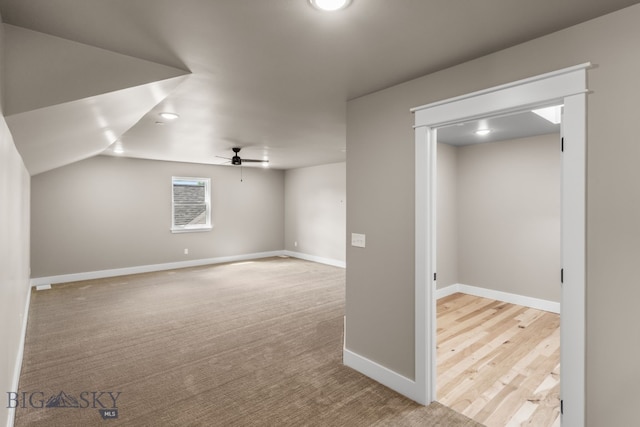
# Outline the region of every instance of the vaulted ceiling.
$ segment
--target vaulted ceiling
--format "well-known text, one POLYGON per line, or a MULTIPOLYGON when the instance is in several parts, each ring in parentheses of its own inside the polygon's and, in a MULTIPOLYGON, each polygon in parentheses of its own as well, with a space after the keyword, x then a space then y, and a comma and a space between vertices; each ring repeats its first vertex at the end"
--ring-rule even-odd
POLYGON ((231 155, 231 147, 243 147, 242 156, 269 159, 271 167, 286 169, 342 161, 346 158, 346 101, 597 17, 633 4, 632 0, 540 0, 533 2, 506 0, 465 1, 405 0, 356 0, 342 12, 322 13, 310 7, 307 0, 107 0, 0 0, 5 42, 3 111, 18 147, 32 175, 97 154, 164 160, 218 164, 231 155), (179 113, 178 120, 166 121, 157 114, 166 111, 179 113))

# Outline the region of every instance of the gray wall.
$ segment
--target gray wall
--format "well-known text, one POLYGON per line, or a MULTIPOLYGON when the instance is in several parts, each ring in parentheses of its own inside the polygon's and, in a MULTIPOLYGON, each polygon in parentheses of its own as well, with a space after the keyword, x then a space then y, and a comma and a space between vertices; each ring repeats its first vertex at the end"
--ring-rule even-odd
POLYGON ((459 276, 458 231, 459 227, 458 220, 458 148, 447 144, 438 143, 437 150, 437 184, 436 219, 437 269, 437 288, 443 288, 450 285, 460 283, 459 276))
MULTIPOLYGON (((30 182, 30 178, 7 127, 4 115, 0 115, 0 389, 3 397, 7 397, 6 392, 15 391, 13 382, 17 358, 20 345, 23 320, 26 315, 25 308, 29 289, 29 250, 30 182)), ((8 411, 5 401, 0 406, 0 424, 5 423, 8 418, 8 411)), ((0 70, 4 58, 0 51, 0 70)), ((0 46, 3 46, 2 33, 0 31, 0 46)))
POLYGON ((514 140, 457 147, 438 143, 437 198, 437 289, 457 283, 552 301, 560 302, 560 163, 559 134, 553 134, 514 140))
POLYGON ((285 249, 291 251, 339 262, 345 262, 346 196, 346 163, 337 163, 289 170, 285 171, 285 249))
POLYGON ((560 183, 560 136, 554 134, 524 139, 467 146, 458 148, 458 228, 459 281, 463 284, 553 301, 560 302, 560 183))
POLYGON ((587 305, 586 310, 587 344, 586 401, 588 426, 633 425, 637 422, 636 405, 640 400, 640 336, 635 325, 640 324, 640 288, 638 284, 640 252, 640 194, 638 190, 640 147, 637 135, 640 63, 637 46, 640 35, 640 4, 565 30, 349 102, 347 110, 347 149, 349 154, 347 168, 347 232, 367 233, 367 249, 347 247, 346 348, 412 379, 414 374, 414 160, 412 155, 389 156, 389 152, 414 153, 413 117, 410 108, 589 61, 597 65, 588 71, 587 152, 587 305))
POLYGON ((240 181, 240 169, 232 167, 144 160, 99 156, 35 176, 32 180, 32 277, 40 277, 202 259, 279 250, 284 247, 284 171, 243 167, 243 182, 240 181), (213 230, 209 232, 171 233, 171 176, 206 177, 211 178, 212 214, 213 230), (186 247, 190 250, 188 255, 183 254, 186 247))

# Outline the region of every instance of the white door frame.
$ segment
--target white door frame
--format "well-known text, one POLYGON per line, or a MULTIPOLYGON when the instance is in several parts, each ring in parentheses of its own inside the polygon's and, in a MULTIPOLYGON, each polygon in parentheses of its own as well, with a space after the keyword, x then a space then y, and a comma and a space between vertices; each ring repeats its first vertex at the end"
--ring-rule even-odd
POLYGON ((586 264, 585 260, 586 156, 586 71, 592 65, 588 63, 412 109, 415 114, 415 153, 416 157, 415 188, 416 194, 415 303, 415 386, 411 398, 427 405, 436 399, 436 306, 435 289, 436 255, 436 129, 442 126, 558 102, 564 104, 563 130, 564 136, 564 150, 562 154, 561 251, 564 279, 561 295, 561 396, 564 408, 562 422, 566 426, 583 426, 585 421, 585 296, 586 264))

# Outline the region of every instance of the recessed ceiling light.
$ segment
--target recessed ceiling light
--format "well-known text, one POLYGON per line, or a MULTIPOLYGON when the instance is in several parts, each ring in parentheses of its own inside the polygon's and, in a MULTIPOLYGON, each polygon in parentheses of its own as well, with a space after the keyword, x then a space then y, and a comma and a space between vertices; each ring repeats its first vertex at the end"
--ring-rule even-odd
POLYGON ((120 142, 119 140, 115 142, 113 148, 113 152, 117 154, 123 154, 124 152, 124 150, 121 141, 120 142))
POLYGON ((160 117, 161 117, 168 120, 174 120, 180 117, 179 116, 177 113, 169 112, 161 112, 160 114, 159 112, 160 117))
POLYGON ((480 129, 476 131, 475 130, 475 134, 481 136, 485 136, 492 132, 491 131, 490 129, 480 129))
POLYGON ((335 11, 343 9, 347 7, 351 2, 351 0, 309 0, 310 4, 315 8, 324 11, 335 11))

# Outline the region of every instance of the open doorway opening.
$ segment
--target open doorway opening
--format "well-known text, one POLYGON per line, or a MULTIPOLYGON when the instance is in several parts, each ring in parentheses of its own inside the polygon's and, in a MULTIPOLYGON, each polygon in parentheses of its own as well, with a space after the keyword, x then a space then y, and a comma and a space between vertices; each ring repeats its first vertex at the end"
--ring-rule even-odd
POLYGON ((561 273, 563 278, 561 294, 561 363, 563 367, 561 383, 562 425, 585 425, 585 240, 586 126, 586 71, 591 65, 587 63, 412 109, 415 114, 415 189, 416 193, 415 292, 415 379, 408 393, 416 401, 427 404, 437 399, 436 340, 436 184, 437 128, 480 118, 512 113, 536 106, 558 103, 564 105, 563 128, 564 149, 562 153, 561 226, 561 273))
POLYGON ((489 427, 522 424, 550 426, 560 423, 560 301, 561 183, 561 106, 554 106, 546 110, 557 113, 545 118, 530 110, 453 124, 437 129, 436 243, 437 381, 438 401, 489 427))

